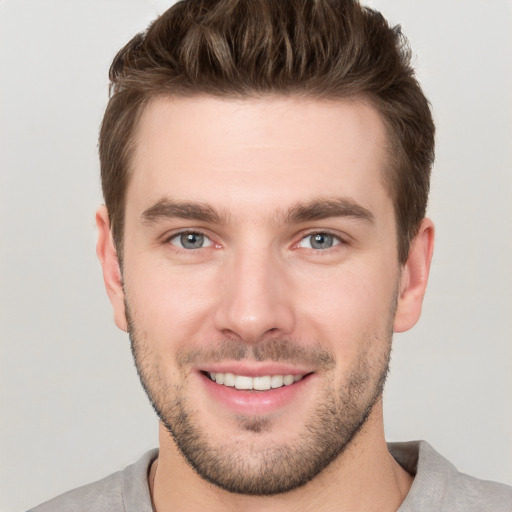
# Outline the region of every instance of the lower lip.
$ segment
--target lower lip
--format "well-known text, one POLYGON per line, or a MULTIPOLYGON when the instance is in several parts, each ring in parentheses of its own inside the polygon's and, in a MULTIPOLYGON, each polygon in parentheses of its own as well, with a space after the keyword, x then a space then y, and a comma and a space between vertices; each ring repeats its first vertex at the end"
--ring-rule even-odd
POLYGON ((202 373, 199 374, 208 394, 217 402, 236 414, 251 415, 259 415, 271 413, 289 405, 296 401, 299 394, 304 393, 305 389, 314 379, 314 374, 309 374, 302 379, 290 385, 264 391, 253 391, 241 390, 216 383, 202 373))

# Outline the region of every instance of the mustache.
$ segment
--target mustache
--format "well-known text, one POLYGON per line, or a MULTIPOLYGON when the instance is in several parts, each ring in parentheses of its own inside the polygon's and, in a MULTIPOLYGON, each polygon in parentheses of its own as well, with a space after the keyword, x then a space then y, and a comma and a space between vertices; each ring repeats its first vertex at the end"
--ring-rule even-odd
POLYGON ((224 360, 239 361, 244 360, 258 362, 268 361, 279 362, 310 366, 316 369, 329 369, 335 367, 335 358, 333 353, 319 344, 308 346, 301 345, 295 340, 283 338, 269 339, 256 344, 247 344, 242 341, 226 339, 208 346, 199 348, 184 347, 177 352, 177 363, 180 368, 203 363, 219 362, 224 360))

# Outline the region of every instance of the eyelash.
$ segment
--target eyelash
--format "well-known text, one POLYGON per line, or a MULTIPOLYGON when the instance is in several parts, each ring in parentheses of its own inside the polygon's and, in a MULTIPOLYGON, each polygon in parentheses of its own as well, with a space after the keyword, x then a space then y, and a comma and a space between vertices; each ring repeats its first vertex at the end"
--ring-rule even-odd
POLYGON ((322 253, 334 248, 340 245, 345 245, 348 243, 342 237, 337 234, 331 232, 327 230, 316 230, 303 235, 300 239, 294 246, 297 247, 304 241, 312 237, 321 235, 331 237, 335 240, 332 246, 322 249, 316 249, 313 247, 302 247, 315 252, 316 253, 322 253))
POLYGON ((178 251, 183 252, 189 254, 200 251, 201 249, 205 249, 212 246, 220 246, 214 242, 209 235, 204 232, 200 230, 194 229, 190 229, 188 230, 182 230, 174 233, 164 239, 162 243, 172 245, 178 251), (172 244, 172 240, 189 234, 198 235, 203 237, 210 241, 210 244, 206 246, 193 249, 189 249, 172 244))
MULTIPOLYGON (((163 243, 173 245, 174 249, 180 252, 189 254, 201 251, 201 249, 206 249, 213 246, 215 248, 221 248, 220 244, 215 243, 210 236, 201 230, 189 229, 176 232, 166 237, 163 241, 163 243), (208 245, 196 248, 186 248, 172 243, 172 240, 188 234, 198 235, 205 238, 210 242, 208 245)), ((311 237, 321 235, 331 237, 335 240, 332 246, 322 249, 311 247, 301 247, 318 254, 328 252, 338 246, 348 244, 347 240, 342 237, 327 230, 316 230, 304 234, 300 237, 299 241, 294 244, 292 248, 300 248, 301 243, 311 237)))

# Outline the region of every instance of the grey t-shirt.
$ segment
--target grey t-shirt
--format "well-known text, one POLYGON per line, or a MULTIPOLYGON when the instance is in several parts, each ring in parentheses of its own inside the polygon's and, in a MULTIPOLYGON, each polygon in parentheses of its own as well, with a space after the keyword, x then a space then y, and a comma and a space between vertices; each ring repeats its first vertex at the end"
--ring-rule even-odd
MULTIPOLYGON (((512 512, 512 487, 494 482, 480 480, 459 472, 455 467, 440 455, 425 441, 403 443, 389 443, 388 447, 392 455, 405 470, 415 476, 413 484, 398 512, 512 512)), ((70 491, 35 508, 31 512, 153 512, 147 478, 151 463, 158 455, 157 449, 148 452, 134 464, 97 482, 70 491)))

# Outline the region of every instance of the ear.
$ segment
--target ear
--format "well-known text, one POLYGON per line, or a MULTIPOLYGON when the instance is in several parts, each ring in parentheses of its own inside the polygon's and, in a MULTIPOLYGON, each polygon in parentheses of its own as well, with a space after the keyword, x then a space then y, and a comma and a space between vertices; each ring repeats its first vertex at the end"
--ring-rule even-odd
POLYGON ((111 233, 109 217, 108 212, 105 206, 101 206, 97 211, 96 216, 96 222, 98 230, 98 236, 96 248, 97 255, 101 263, 106 290, 114 311, 114 319, 118 328, 126 332, 128 327, 126 318, 124 296, 121 271, 117 254, 111 233))
POLYGON ((434 225, 430 219, 424 218, 421 224, 417 234, 412 241, 408 258, 402 268, 402 272, 400 282, 400 290, 394 324, 394 332, 401 332, 407 331, 417 323, 421 314, 423 300, 426 289, 434 247, 434 225))

